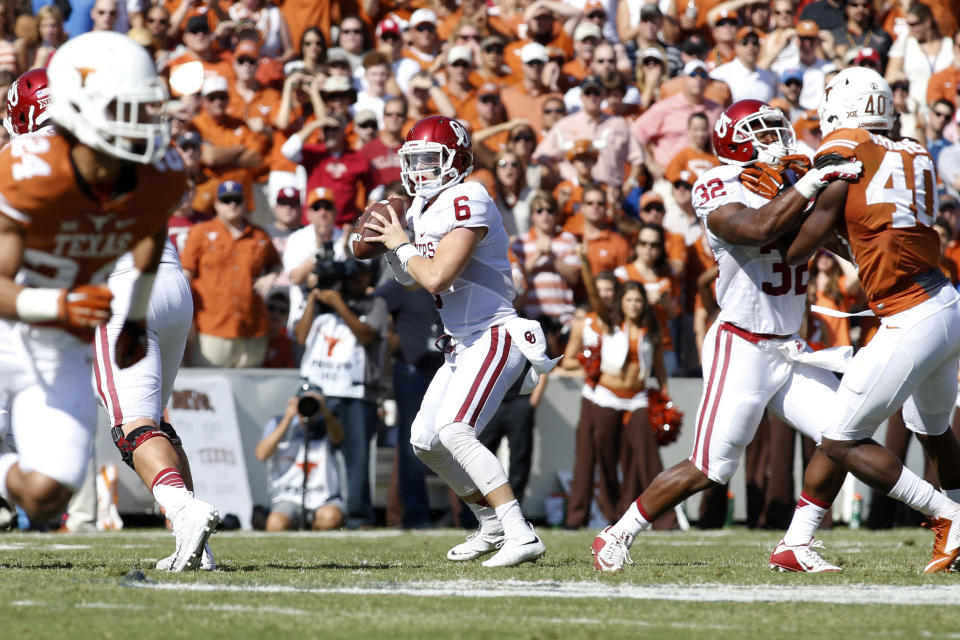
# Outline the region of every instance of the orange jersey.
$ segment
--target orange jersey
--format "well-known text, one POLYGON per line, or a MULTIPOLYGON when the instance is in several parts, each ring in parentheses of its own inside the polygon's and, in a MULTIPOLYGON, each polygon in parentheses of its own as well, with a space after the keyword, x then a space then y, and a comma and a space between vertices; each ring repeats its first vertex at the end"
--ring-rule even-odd
POLYGON ((18 281, 29 286, 71 288, 84 284, 105 282, 116 259, 133 248, 137 242, 165 228, 168 216, 179 204, 188 184, 181 158, 176 150, 170 150, 163 159, 152 165, 133 165, 129 191, 109 199, 95 197, 86 185, 79 183, 70 158, 70 143, 60 135, 46 136, 25 136, 13 140, 0 153, 0 213, 15 221, 24 229, 24 250, 18 281))
POLYGON ((839 230, 848 241, 859 268, 859 276, 871 309, 879 316, 887 316, 910 308, 927 299, 947 281, 940 271, 939 235, 930 227, 936 215, 935 190, 936 177, 933 163, 925 148, 909 138, 897 141, 860 129, 841 129, 827 135, 817 152, 817 158, 832 153, 863 162, 864 175, 848 187, 843 221, 839 230))

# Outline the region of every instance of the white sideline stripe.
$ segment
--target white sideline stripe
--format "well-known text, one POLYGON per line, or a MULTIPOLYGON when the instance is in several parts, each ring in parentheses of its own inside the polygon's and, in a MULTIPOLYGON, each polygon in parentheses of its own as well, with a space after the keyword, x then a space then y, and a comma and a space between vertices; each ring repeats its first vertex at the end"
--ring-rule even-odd
POLYGON ((508 580, 504 581, 483 581, 457 580, 412 582, 401 585, 394 583, 371 583, 361 586, 297 587, 285 585, 232 585, 224 584, 141 582, 123 584, 128 587, 169 591, 181 591, 283 594, 288 593, 366 595, 397 595, 421 597, 531 598, 660 600, 687 602, 737 602, 741 603, 772 602, 792 603, 797 602, 856 605, 870 604, 910 606, 939 606, 960 605, 960 585, 905 586, 901 585, 801 585, 757 585, 745 586, 705 583, 694 585, 665 584, 650 586, 628 584, 612 585, 588 581, 569 582, 508 580))

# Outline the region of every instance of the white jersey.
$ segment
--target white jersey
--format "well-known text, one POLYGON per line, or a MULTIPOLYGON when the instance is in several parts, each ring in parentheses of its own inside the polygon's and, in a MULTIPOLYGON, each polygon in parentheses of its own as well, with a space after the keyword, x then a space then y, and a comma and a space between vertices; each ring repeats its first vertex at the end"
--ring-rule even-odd
MULTIPOLYGON (((167 236, 161 257, 160 264, 165 264, 174 265, 177 267, 181 267, 179 255, 170 238, 167 236)), ((134 267, 133 256, 131 251, 122 255, 118 258, 110 275, 111 277, 128 272, 134 267)))
POLYGON ((756 208, 768 203, 767 199, 744 188, 739 179, 742 167, 722 165, 711 169, 700 176, 693 188, 693 197, 696 213, 704 224, 710 246, 719 264, 719 275, 716 287, 718 303, 721 308, 718 321, 731 323, 747 331, 758 334, 791 335, 800 329, 805 310, 808 274, 806 265, 788 266, 773 242, 763 248, 731 244, 713 234, 707 224, 708 216, 722 205, 734 203, 756 208))
POLYGON ((511 267, 508 257, 509 241, 499 210, 481 183, 472 182, 458 184, 441 192, 433 203, 424 210, 425 199, 417 196, 406 213, 407 226, 415 231, 415 246, 423 257, 432 258, 441 239, 455 228, 485 227, 488 231, 475 249, 467 265, 449 289, 436 296, 437 307, 447 333, 458 339, 463 339, 494 326, 501 325, 516 316, 512 301, 516 295, 511 276, 511 267))

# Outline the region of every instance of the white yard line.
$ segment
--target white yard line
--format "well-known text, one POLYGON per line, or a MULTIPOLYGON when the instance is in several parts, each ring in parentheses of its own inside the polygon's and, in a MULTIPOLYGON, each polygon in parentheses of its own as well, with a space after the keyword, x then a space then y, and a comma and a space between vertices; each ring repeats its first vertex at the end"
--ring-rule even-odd
POLYGON ((199 583, 132 582, 124 584, 135 588, 178 591, 280 594, 286 593, 366 595, 394 595, 420 597, 528 598, 657 600, 684 602, 737 602, 742 603, 771 602, 794 603, 799 602, 856 605, 947 606, 960 604, 960 585, 899 586, 889 585, 760 585, 746 586, 723 584, 671 585, 613 585, 594 582, 523 581, 519 580, 488 581, 456 580, 397 583, 370 583, 363 585, 296 587, 285 585, 242 585, 199 583))

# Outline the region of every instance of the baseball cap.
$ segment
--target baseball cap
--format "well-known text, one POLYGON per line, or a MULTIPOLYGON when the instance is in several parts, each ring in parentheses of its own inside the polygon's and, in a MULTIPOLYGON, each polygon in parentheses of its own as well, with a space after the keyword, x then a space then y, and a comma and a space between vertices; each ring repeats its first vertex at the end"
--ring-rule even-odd
POLYGON ((435 12, 430 9, 425 8, 421 8, 412 13, 408 22, 408 26, 412 28, 421 23, 428 23, 437 24, 437 16, 435 12))
POLYGON ((688 76, 693 75, 694 71, 699 70, 703 71, 705 73, 709 73, 706 64, 700 60, 696 59, 688 62, 684 65, 682 72, 683 76, 688 76))
POLYGON ((536 42, 530 42, 522 47, 520 51, 521 60, 525 64, 538 60, 544 63, 548 61, 548 57, 546 49, 544 46, 536 42))
POLYGON ((202 138, 198 132, 191 129, 183 132, 177 139, 177 145, 182 147, 185 146, 199 146, 203 142, 202 138))
POLYGON ((578 42, 590 37, 594 37, 598 39, 602 39, 602 32, 599 26, 592 22, 584 21, 577 26, 574 32, 574 40, 578 42))
POLYGON ((382 38, 386 34, 393 34, 398 36, 402 35, 402 29, 400 23, 396 20, 390 17, 387 17, 380 21, 376 28, 376 33, 377 37, 382 38))
POLYGON ((714 27, 720 22, 726 20, 732 20, 739 24, 740 22, 738 13, 734 10, 727 9, 723 9, 718 11, 712 24, 714 27))
POLYGON ((705 40, 698 34, 691 34, 681 43, 680 48, 683 53, 691 56, 698 57, 708 50, 708 46, 705 40))
POLYGON ((500 96, 500 89, 498 85, 494 83, 490 82, 485 82, 478 88, 477 93, 478 97, 482 96, 495 95, 500 96))
POLYGON ((353 86, 349 77, 338 75, 331 75, 326 78, 322 87, 322 93, 339 93, 353 91, 353 86))
POLYGON ((238 42, 233 52, 234 58, 235 59, 245 55, 258 60, 260 53, 260 46, 255 42, 249 39, 245 39, 238 42))
POLYGON ((795 27, 798 37, 817 37, 819 34, 819 27, 816 22, 809 20, 800 20, 795 27))
POLYGON ((879 67, 881 61, 879 52, 877 50, 870 47, 866 47, 859 50, 852 62, 856 65, 860 65, 862 61, 866 60, 871 61, 879 67))
POLYGON ((640 11, 640 19, 642 20, 646 18, 659 18, 663 16, 661 11, 657 4, 648 3, 641 6, 640 11))
POLYGON ((227 79, 222 76, 216 75, 211 75, 204 78, 202 86, 201 93, 204 97, 214 93, 218 93, 227 92, 229 85, 227 79))
POLYGON ((664 202, 663 197, 659 193, 652 191, 647 191, 641 196, 640 203, 640 208, 645 209, 649 204, 654 203, 658 203, 662 205, 664 202))
POLYGON ((336 202, 332 190, 326 187, 317 187, 307 191, 306 206, 311 207, 316 203, 320 201, 327 201, 331 203, 336 202))
POLYGON ((473 55, 472 51, 469 47, 461 45, 456 45, 449 48, 447 55, 447 63, 451 64, 457 61, 464 61, 471 64, 473 63, 473 55))
POLYGON ((279 204, 283 202, 293 204, 299 207, 302 199, 300 190, 292 186, 287 186, 282 188, 278 191, 276 199, 279 204))
POLYGON ((373 110, 369 109, 363 109, 358 111, 354 117, 354 123, 358 126, 366 122, 372 121, 377 122, 377 115, 373 110))
POLYGON ((581 89, 585 89, 589 87, 593 87, 598 88, 602 90, 604 87, 601 76, 597 74, 590 74, 584 78, 580 85, 581 89))
POLYGON ((761 40, 761 34, 756 29, 751 26, 745 26, 738 29, 735 36, 735 40, 738 42, 751 34, 761 40))
POLYGON ((194 15, 188 19, 185 28, 185 32, 191 32, 195 30, 205 29, 209 32, 209 23, 206 15, 194 15))
POLYGON ((780 83, 786 84, 790 80, 795 80, 799 81, 803 84, 803 71, 799 69, 794 68, 783 71, 780 77, 780 83))
POLYGON ((240 182, 233 180, 227 180, 219 184, 217 191, 217 197, 218 199, 229 196, 243 196, 243 188, 240 182))
POLYGON ((591 140, 581 139, 573 142, 572 146, 566 151, 566 160, 571 161, 577 157, 587 155, 592 156, 595 160, 598 156, 598 152, 591 140))
POLYGON ((653 58, 658 60, 662 62, 665 60, 663 53, 656 47, 649 47, 643 50, 638 59, 642 61, 648 58, 653 58))
POLYGON ((599 0, 588 0, 584 5, 582 12, 583 15, 588 15, 596 11, 601 11, 605 14, 607 13, 606 6, 605 8, 604 3, 599 0))
POLYGON ((667 172, 664 177, 672 184, 676 186, 677 183, 683 183, 690 187, 695 183, 696 177, 694 173, 686 169, 684 169, 679 171, 667 172))

